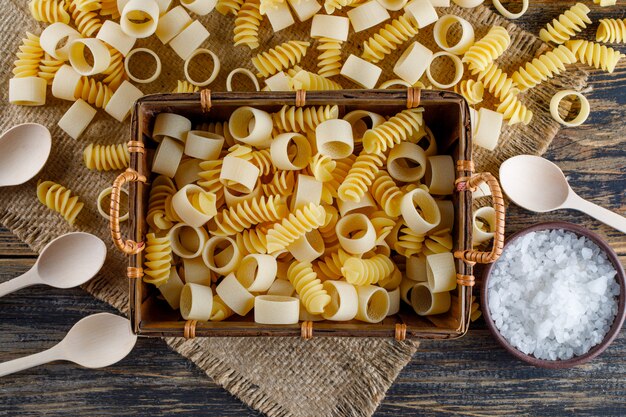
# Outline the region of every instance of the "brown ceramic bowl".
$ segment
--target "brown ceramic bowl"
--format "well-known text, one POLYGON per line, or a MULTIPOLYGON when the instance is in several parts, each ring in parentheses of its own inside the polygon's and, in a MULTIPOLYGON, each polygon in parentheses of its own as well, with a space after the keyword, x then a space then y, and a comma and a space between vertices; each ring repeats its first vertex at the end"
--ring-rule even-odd
POLYGON ((537 224, 513 234, 505 243, 505 252, 508 245, 516 239, 529 233, 538 231, 560 229, 572 232, 580 236, 584 236, 593 242, 604 251, 617 272, 616 278, 620 287, 620 292, 618 302, 618 311, 611 327, 601 343, 593 347, 585 354, 566 360, 546 360, 535 358, 534 356, 525 354, 514 347, 502 336, 492 319, 490 314, 488 294, 488 282, 495 263, 487 266, 484 271, 481 292, 481 299, 483 306, 483 315, 488 328, 499 343, 516 358, 538 367, 556 369, 569 368, 589 361, 604 351, 617 336, 624 322, 625 318, 626 284, 624 270, 615 252, 600 236, 582 226, 567 222, 547 222, 537 224))

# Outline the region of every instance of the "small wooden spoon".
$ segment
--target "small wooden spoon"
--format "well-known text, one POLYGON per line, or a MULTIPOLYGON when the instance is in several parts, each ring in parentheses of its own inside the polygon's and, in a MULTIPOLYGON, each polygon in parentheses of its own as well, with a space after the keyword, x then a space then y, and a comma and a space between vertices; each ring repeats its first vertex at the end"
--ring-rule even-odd
POLYGON ((132 351, 138 336, 132 333, 129 320, 125 318, 109 313, 100 313, 83 318, 73 326, 62 341, 48 350, 0 364, 0 377, 39 365, 58 360, 70 361, 87 368, 99 368, 109 366, 123 359, 132 351))
POLYGON ((49 131, 46 127, 36 123, 27 123, 16 125, 0 135, 0 187, 18 185, 26 182, 35 176, 44 166, 49 156, 51 148, 51 135, 49 131))
POLYGON ((79 286, 93 277, 101 268, 104 263, 107 251, 104 242, 96 236, 81 232, 75 232, 60 236, 46 245, 35 264, 31 269, 22 275, 9 281, 0 284, 0 297, 25 287, 33 285, 42 284, 63 289, 79 286))

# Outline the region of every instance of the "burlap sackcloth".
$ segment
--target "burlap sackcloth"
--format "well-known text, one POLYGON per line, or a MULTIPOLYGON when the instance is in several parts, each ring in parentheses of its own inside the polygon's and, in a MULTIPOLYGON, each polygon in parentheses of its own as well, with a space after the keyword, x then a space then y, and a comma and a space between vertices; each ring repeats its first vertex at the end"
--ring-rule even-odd
MULTIPOLYGON (((194 362, 218 383, 252 407, 273 416, 368 416, 373 413, 397 375, 417 350, 417 343, 399 343, 388 339, 321 338, 305 341, 295 338, 213 338, 189 340, 171 338, 166 340, 171 347, 194 362)), ((95 203, 98 192, 113 183, 116 173, 101 173, 87 170, 82 163, 82 150, 89 143, 120 143, 129 140, 128 122, 120 124, 101 111, 81 138, 75 142, 57 127, 57 122, 72 103, 53 99, 49 93, 46 107, 19 107, 8 104, 8 85, 15 53, 27 30, 39 35, 43 27, 31 18, 24 0, 3 1, 0 17, 0 39, 2 46, 0 109, 0 132, 21 122, 34 121, 46 125, 53 134, 52 153, 46 166, 36 178, 24 185, 0 189, 0 222, 37 251, 53 238, 73 230, 82 230, 98 235, 106 242, 110 242, 107 224, 97 213, 95 203), (57 214, 42 206, 36 199, 37 179, 49 179, 67 186, 81 197, 85 206, 75 226, 71 227, 57 214)), ((494 153, 475 148, 477 171, 497 172, 500 163, 510 156, 522 153, 539 154, 544 152, 560 127, 549 116, 549 99, 560 88, 581 89, 585 84, 587 76, 582 70, 571 68, 568 72, 532 90, 523 100, 536 115, 529 126, 505 127, 500 145, 494 153)), ((482 6, 472 10, 456 7, 438 10, 440 15, 450 13, 464 17, 474 25, 477 39, 484 35, 490 26, 496 24, 506 26, 512 37, 512 45, 498 61, 501 67, 509 73, 534 56, 543 45, 540 40, 482 6)), ((225 90, 225 78, 232 68, 245 67, 253 70, 250 59, 253 54, 248 47, 232 47, 233 18, 213 13, 200 19, 212 33, 205 46, 218 53, 222 61, 222 69, 217 81, 210 86, 214 90, 225 90)), ((125 312, 127 308, 127 281, 124 276, 125 258, 110 243, 108 259, 104 270, 84 287, 91 294, 125 312)), ((163 72, 156 82, 137 86, 146 93, 171 91, 183 77, 183 61, 154 37, 148 40, 139 40, 135 47, 151 47, 159 54, 163 63, 163 72)), ((265 21, 261 31, 261 51, 290 39, 309 40, 310 23, 299 24, 274 35, 265 21)), ((363 40, 373 31, 351 36, 344 49, 344 60, 349 53, 360 54, 363 40)), ((404 45, 382 62, 383 74, 380 81, 395 78, 391 70, 404 45)), ((436 51, 431 27, 418 33, 417 40, 436 51)), ((315 72, 317 52, 313 44, 301 66, 315 72)), ((339 77, 333 77, 347 88, 356 88, 339 77)), ((441 66, 439 70, 450 74, 451 68, 441 66)), ((242 82, 240 88, 251 88, 250 82, 242 82)))

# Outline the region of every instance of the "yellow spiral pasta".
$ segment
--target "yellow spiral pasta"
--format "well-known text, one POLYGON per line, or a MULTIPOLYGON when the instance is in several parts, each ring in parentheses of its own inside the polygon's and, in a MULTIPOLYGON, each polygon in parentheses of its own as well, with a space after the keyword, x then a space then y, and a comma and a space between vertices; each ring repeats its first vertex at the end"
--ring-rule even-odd
POLYGON ((363 49, 362 58, 373 63, 378 63, 387 55, 393 52, 400 45, 417 35, 418 29, 415 21, 411 19, 405 14, 387 24, 375 34, 363 43, 363 49))
POLYGON ((78 10, 86 12, 100 10, 102 7, 102 0, 75 0, 76 6, 78 10))
POLYGON ((146 220, 148 224, 153 230, 158 231, 169 230, 174 224, 172 220, 170 220, 166 214, 166 201, 172 197, 177 191, 176 187, 170 178, 160 175, 152 182, 148 202, 148 207, 146 220))
POLYGON ((374 228, 376 235, 376 244, 382 244, 383 242, 392 231, 396 225, 397 221, 397 217, 388 215, 383 211, 376 211, 369 216, 372 224, 374 228))
POLYGON ((539 32, 539 37, 545 42, 552 42, 558 44, 562 44, 570 39, 587 26, 587 24, 591 24, 591 21, 588 16, 590 10, 584 3, 577 3, 568 10, 555 19, 539 32))
POLYGON ((592 42, 581 40, 575 40, 571 41, 568 41, 566 45, 573 54, 575 54, 580 62, 611 73, 614 71, 617 64, 623 55, 620 52, 604 45, 592 42))
POLYGON ((338 189, 338 197, 343 201, 350 201, 357 202, 361 200, 372 184, 376 176, 386 160, 386 155, 370 154, 362 152, 356 159, 345 178, 338 189))
POLYGON ((244 145, 237 144, 228 149, 229 155, 244 159, 248 161, 260 169, 259 176, 264 176, 269 174, 273 174, 276 170, 276 168, 272 162, 269 149, 256 150, 244 145))
POLYGON ((222 159, 215 160, 212 160, 200 162, 199 166, 200 170, 198 174, 200 180, 196 181, 198 185, 207 191, 214 193, 216 196, 216 203, 218 207, 222 205, 224 201, 224 190, 223 185, 220 181, 220 176, 222 165, 222 159))
POLYGON ((400 216, 400 206, 403 194, 389 174, 384 170, 380 170, 376 175, 374 180, 370 188, 371 193, 375 200, 388 216, 395 217, 400 216))
POLYGON ((40 41, 39 37, 29 32, 26 33, 26 38, 22 39, 22 43, 19 47, 19 51, 16 55, 17 59, 14 63, 13 73, 15 78, 34 77, 38 76, 40 69, 39 65, 41 60, 44 56, 44 52, 40 45, 40 41))
POLYGON ((252 58, 252 63, 258 71, 257 77, 268 77, 275 74, 280 71, 285 70, 299 63, 306 54, 308 46, 311 44, 306 41, 296 41, 294 40, 285 42, 265 52, 263 52, 252 58))
POLYGON ((305 90, 309 91, 332 90, 340 90, 342 89, 341 85, 336 82, 329 79, 308 71, 300 69, 294 69, 287 71, 290 78, 289 82, 292 90, 305 90))
POLYGON ((218 322, 226 319, 234 314, 234 313, 224 302, 219 295, 215 294, 213 297, 212 310, 210 317, 210 321, 218 322))
POLYGON ((424 243, 426 236, 422 234, 417 234, 411 229, 407 227, 402 227, 399 232, 397 240, 394 245, 394 249, 400 254, 408 258, 409 257, 418 254, 422 252, 424 243))
POLYGON ((505 72, 500 69, 496 63, 491 63, 482 71, 477 74, 477 78, 487 89, 487 90, 497 98, 501 100, 506 96, 511 94, 516 96, 517 92, 517 84, 505 72))
POLYGON ((121 144, 99 145, 91 143, 83 150, 83 159, 86 167, 91 170, 105 171, 116 170, 123 170, 129 166, 130 156, 126 143, 121 144))
POLYGON ((318 62, 318 74, 323 77, 331 77, 339 74, 342 66, 341 59, 342 42, 331 38, 320 38, 316 49, 320 52, 317 58, 318 62))
POLYGON ((331 298, 323 287, 321 280, 317 276, 312 267, 312 263, 305 263, 294 261, 290 266, 287 272, 287 277, 294 287, 303 305, 308 313, 313 314, 321 314, 326 306, 330 303, 331 298))
POLYGON ((429 255, 442 253, 451 252, 453 248, 453 241, 452 236, 449 230, 445 229, 434 233, 428 234, 425 241, 422 253, 427 256, 429 255))
POLYGON ((50 209, 59 213, 72 226, 84 205, 84 203, 80 202, 78 197, 72 195, 72 191, 59 184, 49 181, 38 182, 37 191, 37 196, 40 202, 50 209))
POLYGON ((576 54, 565 46, 561 45, 551 51, 545 53, 527 63, 512 74, 511 78, 517 85, 521 91, 525 91, 556 75, 566 70, 565 65, 577 62, 576 54))
POLYGON ((626 43, 626 19, 600 19, 596 34, 596 41, 606 43, 626 43))
POLYGON ((335 251, 330 253, 316 262, 315 269, 320 277, 324 280, 338 280, 343 278, 342 268, 347 259, 351 258, 352 256, 341 248, 340 247, 335 251))
POLYGON ((111 19, 119 19, 120 15, 117 5, 117 0, 101 0, 101 8, 99 14, 103 16, 110 16, 111 19))
POLYGON ((485 69, 491 63, 501 56, 509 46, 511 41, 510 36, 506 29, 500 26, 493 26, 485 36, 470 47, 464 55, 462 59, 462 63, 467 63, 469 69, 472 73, 476 73, 485 69))
POLYGON ((107 85, 88 77, 83 76, 80 80, 75 91, 75 97, 76 99, 80 98, 98 108, 103 108, 107 105, 113 94, 113 90, 107 85))
POLYGON ((171 92, 174 93, 193 93, 199 91, 199 87, 192 84, 185 80, 177 80, 177 84, 176 88, 171 92))
POLYGON ((267 236, 258 226, 257 228, 247 229, 236 235, 236 242, 242 254, 257 254, 255 253, 263 254, 267 253, 267 236))
POLYGON ((389 257, 381 254, 378 254, 368 259, 362 259, 358 257, 351 257, 345 261, 341 270, 343 275, 348 283, 358 286, 369 285, 375 284, 381 280, 385 280, 393 273, 395 266, 389 257))
POLYGON ((144 253, 144 282, 152 284, 158 287, 166 282, 169 278, 172 261, 172 252, 169 239, 168 237, 158 237, 153 233, 146 234, 146 247, 144 253))
POLYGON ((284 249, 290 244, 307 233, 318 228, 324 224, 326 213, 322 206, 312 203, 308 204, 285 217, 278 223, 268 230, 267 237, 267 248, 269 253, 271 253, 284 249))
POLYGON ((218 0, 215 9, 223 15, 232 14, 236 16, 244 3, 244 0, 218 0))
POLYGON ((272 114, 273 123, 275 128, 280 132, 314 133, 317 126, 324 121, 337 118, 339 113, 338 105, 313 106, 304 108, 300 107, 284 105, 280 111, 272 114))
POLYGON ((49 85, 51 85, 55 75, 59 68, 64 65, 65 62, 60 60, 55 59, 49 55, 50 54, 45 53, 44 58, 40 60, 39 67, 38 77, 46 80, 49 85))
POLYGON ((333 248, 339 243, 338 238, 336 232, 336 225, 339 219, 339 213, 337 209, 333 206, 329 205, 325 205, 324 208, 326 213, 324 223, 318 230, 324 241, 326 249, 333 248))
POLYGON ((520 102, 516 95, 512 94, 509 94, 503 98, 496 110, 499 113, 503 114, 505 120, 508 120, 508 125, 513 125, 519 123, 523 123, 524 125, 528 125, 532 119, 533 115, 532 111, 527 108, 524 104, 520 102))
POLYGON ((262 191, 265 196, 279 195, 286 196, 293 194, 295 182, 295 177, 293 171, 288 171, 280 170, 275 172, 270 182, 261 184, 262 191))
POLYGON ((77 7, 77 0, 69 0, 69 12, 71 13, 71 17, 77 30, 85 37, 94 37, 102 26, 102 23, 97 13, 81 11, 77 7))
POLYGON ((484 85, 481 81, 477 81, 470 79, 464 80, 457 84, 456 84, 454 88, 456 92, 462 95, 467 101, 469 105, 474 105, 482 102, 484 93, 484 85))
POLYGON ((366 1, 367 0, 324 0, 324 7, 327 14, 333 14, 335 10, 340 10, 344 7, 354 7, 366 1))
POLYGON ((264 222, 275 222, 285 217, 288 211, 285 199, 280 196, 275 196, 267 197, 263 196, 257 199, 247 200, 242 202, 229 209, 221 210, 211 221, 209 225, 209 230, 213 235, 220 236, 230 236, 248 229, 252 226, 264 222))
POLYGON ((124 64, 124 56, 118 51, 114 48, 109 46, 109 50, 111 55, 111 61, 109 67, 101 73, 106 76, 102 80, 102 82, 108 85, 112 90, 116 90, 119 86, 127 77, 124 64))
POLYGON ((41 22, 50 23, 61 22, 67 24, 70 22, 70 16, 67 10, 67 4, 66 0, 31 0, 29 3, 29 9, 34 19, 41 22))
MULTIPOLYGON (((339 188, 343 182, 345 180, 357 157, 354 155, 350 155, 349 157, 339 160, 335 160, 336 164, 335 168, 332 173, 332 179, 328 181, 323 183, 323 199, 325 194, 327 193, 334 198, 338 197, 338 192, 339 188)), ((326 203, 331 205, 332 202, 326 203)))
POLYGON ((309 169, 311 173, 317 181, 322 182, 327 182, 333 180, 333 173, 338 163, 329 156, 316 153, 309 163, 309 169))
POLYGON ((263 18, 259 11, 259 6, 260 4, 258 0, 246 0, 238 11, 236 16, 235 23, 233 30, 233 38, 235 46, 241 45, 245 45, 252 49, 258 48, 259 44, 259 30, 261 22, 263 18))
POLYGON ((372 153, 381 154, 403 141, 407 140, 412 134, 420 130, 423 124, 423 108, 413 108, 404 110, 392 117, 387 121, 373 128, 366 131, 362 139, 364 150, 368 153, 372 153))
POLYGON ((182 222, 182 220, 178 215, 173 208, 172 200, 173 196, 173 194, 171 195, 166 196, 164 206, 165 216, 165 220, 166 220, 172 223, 178 223, 182 222))

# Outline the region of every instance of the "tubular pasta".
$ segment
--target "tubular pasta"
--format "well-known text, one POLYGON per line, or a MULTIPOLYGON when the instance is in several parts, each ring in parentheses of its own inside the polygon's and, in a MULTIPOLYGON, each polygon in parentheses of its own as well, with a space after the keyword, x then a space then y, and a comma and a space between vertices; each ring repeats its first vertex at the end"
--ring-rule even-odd
POLYGON ((381 321, 386 317, 389 310, 389 297, 386 290, 380 287, 369 285, 356 287, 359 301, 357 314, 355 318, 358 320, 370 323, 377 323, 381 321))

